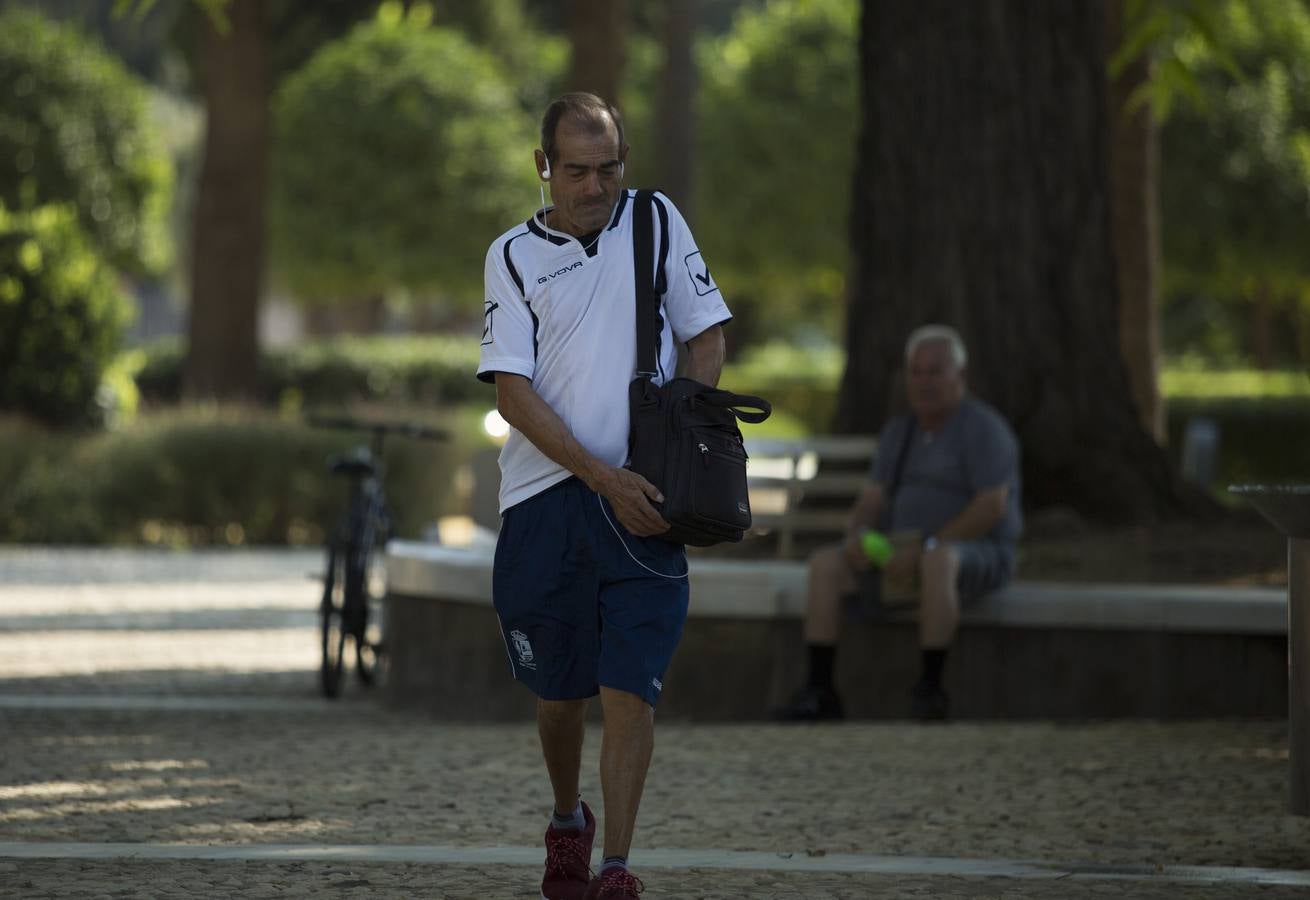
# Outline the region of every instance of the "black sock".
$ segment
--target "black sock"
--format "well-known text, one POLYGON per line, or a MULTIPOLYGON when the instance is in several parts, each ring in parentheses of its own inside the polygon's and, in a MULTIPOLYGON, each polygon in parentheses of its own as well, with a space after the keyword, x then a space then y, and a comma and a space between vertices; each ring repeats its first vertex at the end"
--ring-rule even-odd
POLYGON ((924 648, 922 652, 922 682, 937 689, 941 686, 941 678, 948 649, 932 649, 924 648))
POLYGON ((808 687, 832 689, 833 685, 833 672, 836 648, 834 644, 809 644, 809 670, 808 687))
POLYGON ((607 856, 604 859, 600 870, 602 873, 611 868, 619 867, 626 869, 627 867, 626 857, 620 856, 607 856))

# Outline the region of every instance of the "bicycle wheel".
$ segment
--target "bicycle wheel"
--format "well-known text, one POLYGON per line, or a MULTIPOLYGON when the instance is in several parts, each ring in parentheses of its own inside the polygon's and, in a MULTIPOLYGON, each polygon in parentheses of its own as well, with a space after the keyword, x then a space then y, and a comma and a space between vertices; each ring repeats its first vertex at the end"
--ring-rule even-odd
POLYGON ((350 630, 354 638, 356 661, 356 675, 364 686, 373 686, 381 677, 384 661, 381 629, 378 625, 381 619, 381 607, 373 589, 378 561, 377 548, 364 548, 356 556, 357 576, 353 583, 358 587, 353 607, 354 615, 350 630))
POLYGON ((340 552, 334 544, 329 550, 328 562, 322 601, 320 607, 321 645, 322 653, 320 677, 321 688, 325 697, 335 698, 340 695, 344 666, 344 644, 347 632, 345 625, 345 613, 348 587, 346 554, 340 552))

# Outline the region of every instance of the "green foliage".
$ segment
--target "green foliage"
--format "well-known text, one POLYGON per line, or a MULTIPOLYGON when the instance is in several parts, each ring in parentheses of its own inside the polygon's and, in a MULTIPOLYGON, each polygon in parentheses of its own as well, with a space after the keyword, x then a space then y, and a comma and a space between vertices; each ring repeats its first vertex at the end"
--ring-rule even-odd
MULTIPOLYGON (((757 394, 772 403, 776 420, 773 425, 780 437, 798 429, 800 433, 827 433, 830 429, 836 406, 837 392, 845 357, 838 348, 803 348, 781 342, 773 342, 753 347, 741 360, 725 366, 720 382, 723 386, 740 393, 757 394)), ((764 431, 750 430, 751 435, 764 436, 764 431)))
POLYGON ((17 412, 53 425, 82 425, 100 420, 97 394, 103 373, 113 360, 131 308, 113 273, 88 246, 70 208, 46 207, 23 213, 10 213, 0 203, 0 411, 17 412))
POLYGON ((14 209, 57 202, 75 205, 81 224, 101 251, 116 267, 137 272, 159 272, 171 253, 166 226, 172 186, 171 168, 151 130, 144 86, 117 61, 72 27, 51 23, 38 14, 15 7, 0 13, 0 95, 6 99, 0 110, 0 202, 14 209))
POLYGON ((1170 401, 1197 398, 1304 398, 1310 401, 1310 373, 1302 371, 1265 371, 1253 369, 1212 370, 1193 363, 1173 366, 1161 372, 1161 391, 1170 401))
MULTIPOLYGON (((311 408, 365 402, 443 407, 476 401, 494 405, 493 389, 475 379, 479 349, 475 337, 424 336, 420 337, 358 337, 306 343, 283 349, 267 349, 262 352, 259 376, 259 399, 267 405, 311 408)), ((149 403, 176 403, 181 396, 184 349, 179 341, 167 340, 146 348, 146 359, 135 379, 143 400, 149 403)))
POLYGON ((1234 79, 1241 79, 1241 69, 1227 48, 1219 8, 1212 0, 1122 0, 1123 38, 1107 64, 1108 74, 1115 79, 1136 59, 1147 53, 1153 58, 1153 72, 1150 81, 1143 84, 1128 99, 1124 114, 1131 114, 1143 103, 1150 101, 1155 113, 1161 119, 1167 118, 1179 96, 1196 106, 1203 106, 1205 101, 1194 68, 1194 51, 1199 48, 1234 79))
POLYGON ((473 291, 479 289, 487 240, 530 211, 535 192, 531 163, 532 125, 494 58, 451 29, 432 27, 420 16, 406 16, 385 4, 377 20, 360 26, 344 38, 324 47, 280 89, 275 105, 276 141, 271 231, 276 269, 293 291, 305 298, 330 299, 383 295, 392 292, 473 291))
POLYGON ((567 37, 540 30, 534 16, 528 13, 522 0, 499 0, 489 3, 484 0, 442 0, 436 4, 434 19, 438 25, 456 28, 477 46, 483 48, 497 58, 524 110, 535 123, 550 101, 564 91, 563 83, 570 53, 567 37))
MULTIPOLYGON (((0 493, 0 542, 241 544, 317 543, 345 506, 346 483, 326 472, 325 459, 357 443, 360 436, 318 429, 267 415, 204 409, 192 409, 144 419, 130 428, 76 437, 50 433, 23 423, 0 421, 0 473, 8 489, 0 493)), ((391 438, 387 444, 387 488, 400 535, 415 536, 441 513, 449 495, 455 446, 391 438)))
MULTIPOLYGON (((1161 195, 1166 307, 1185 299, 1199 305, 1219 302, 1231 308, 1263 291, 1310 334, 1310 159, 1310 11, 1305 4, 1268 0, 1231 0, 1222 7, 1213 41, 1196 34, 1179 37, 1176 51, 1194 73, 1202 103, 1176 107, 1161 132, 1161 195), (1234 64, 1245 74, 1236 82, 1229 72, 1234 64), (1214 41, 1222 42, 1223 54, 1214 51, 1214 41)), ((1211 310, 1205 317, 1211 322, 1222 322, 1223 311, 1211 310)), ((1302 346, 1300 355, 1310 354, 1310 347, 1302 346)))
POLYGON ((1290 284, 1303 281, 1310 272, 1304 251, 1310 232, 1310 12, 1304 5, 1273 0, 1245 0, 1225 6, 1225 41, 1248 76, 1235 84, 1202 43, 1192 41, 1188 50, 1206 99, 1202 109, 1181 109, 1167 123, 1162 136, 1166 161, 1163 184, 1166 211, 1172 213, 1166 233, 1170 258, 1179 260, 1183 276, 1190 272, 1202 278, 1219 277, 1226 286, 1239 287, 1255 274, 1290 284))
POLYGON ((761 7, 743 7, 728 37, 701 46, 702 91, 699 100, 699 172, 696 228, 699 240, 735 310, 758 332, 789 333, 794 326, 820 327, 830 336, 837 335, 847 265, 849 201, 859 112, 857 98, 857 3, 852 0, 773 0, 761 7))

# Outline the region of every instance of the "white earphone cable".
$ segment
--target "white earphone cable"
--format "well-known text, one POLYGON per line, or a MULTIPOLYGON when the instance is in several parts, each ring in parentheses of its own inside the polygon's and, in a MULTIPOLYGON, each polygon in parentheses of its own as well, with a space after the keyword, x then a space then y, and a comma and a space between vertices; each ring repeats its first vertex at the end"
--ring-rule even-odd
POLYGON ((642 563, 632 552, 621 534, 609 516, 602 497, 597 493, 598 503, 607 522, 631 559, 648 572, 659 577, 674 580, 685 578, 689 575, 689 563, 682 574, 670 575, 659 572, 642 563))

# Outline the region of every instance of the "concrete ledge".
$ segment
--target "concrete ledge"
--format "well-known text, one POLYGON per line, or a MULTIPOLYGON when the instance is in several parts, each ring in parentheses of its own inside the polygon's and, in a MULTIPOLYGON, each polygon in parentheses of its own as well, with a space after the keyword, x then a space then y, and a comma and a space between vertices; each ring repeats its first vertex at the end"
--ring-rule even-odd
MULTIPOLYGON (((1282 588, 1233 588, 1175 585, 1085 584, 1020 581, 965 608, 962 618, 968 625, 1042 628, 1046 627, 1287 635, 1287 597, 1282 588)), ((776 560, 727 560, 696 556, 690 559, 691 617, 763 619, 802 618, 805 604, 806 571, 804 562, 776 560)), ((394 540, 387 549, 388 592, 413 597, 431 597, 490 605, 492 552, 394 540)))
MULTIPOLYGON (((1286 595, 1283 590, 1144 585, 1099 585, 1020 582, 967 608, 947 670, 954 712, 964 718, 1020 718, 1285 716, 1287 707, 1286 595)), ((532 715, 532 695, 512 683, 491 601, 492 552, 397 541, 388 546, 388 640, 392 654, 387 696, 392 705, 423 707, 446 717, 465 719, 516 719, 532 715)), ((691 563, 691 612, 660 703, 661 716, 705 720, 763 719, 803 680, 805 662, 801 630, 806 575, 804 563, 778 560, 742 561, 695 556, 691 563)), ((838 651, 837 677, 852 718, 902 717, 918 663, 916 626, 911 616, 886 621, 848 623, 838 651)))

